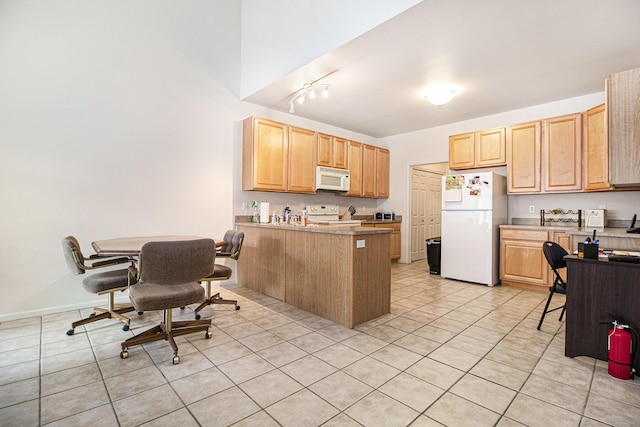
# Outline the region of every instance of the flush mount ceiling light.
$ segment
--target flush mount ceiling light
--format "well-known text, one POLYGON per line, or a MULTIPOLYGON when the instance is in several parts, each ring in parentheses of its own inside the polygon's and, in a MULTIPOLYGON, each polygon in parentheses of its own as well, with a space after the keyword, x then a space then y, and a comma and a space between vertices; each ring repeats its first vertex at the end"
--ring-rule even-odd
POLYGON ((322 98, 328 98, 329 94, 328 93, 329 85, 327 84, 305 83, 301 89, 295 92, 289 101, 289 113, 295 113, 294 102, 296 102, 301 105, 302 105, 307 97, 310 99, 315 99, 317 95, 316 94, 317 91, 320 91, 322 98))
POLYGON ((438 106, 444 105, 450 101, 454 96, 460 92, 460 88, 452 84, 444 83, 436 83, 427 87, 424 91, 422 96, 426 99, 432 104, 438 106))

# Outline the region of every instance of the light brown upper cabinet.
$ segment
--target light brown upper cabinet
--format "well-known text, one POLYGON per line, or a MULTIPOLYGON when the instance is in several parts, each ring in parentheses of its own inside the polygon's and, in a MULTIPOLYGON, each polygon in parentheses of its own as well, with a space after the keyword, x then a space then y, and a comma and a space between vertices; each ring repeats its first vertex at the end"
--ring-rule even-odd
POLYGON ((315 193, 316 137, 315 132, 260 118, 250 117, 243 121, 243 190, 253 190, 283 192, 310 193, 315 193))
POLYGON ((543 192, 557 192, 578 191, 582 189, 582 113, 567 115, 543 120, 542 173, 544 185, 543 192))
POLYGON ((288 129, 289 144, 288 151, 288 185, 287 189, 289 192, 304 193, 315 193, 315 175, 316 171, 315 167, 316 161, 316 132, 310 130, 289 126, 288 129))
POLYGON ((287 191, 288 155, 288 134, 287 125, 265 119, 250 117, 243 121, 243 168, 242 172, 243 180, 242 186, 243 190, 277 191, 282 192, 287 191))
POLYGON ((460 169, 469 169, 475 167, 475 132, 449 136, 449 169, 455 170, 460 169))
POLYGON ((485 167, 504 166, 506 163, 506 154, 505 127, 476 132, 476 167, 485 167))
POLYGON ((320 133, 318 133, 317 150, 317 165, 345 169, 347 168, 347 141, 346 139, 320 133))
POLYGON ((390 162, 390 153, 388 149, 376 147, 376 198, 389 198, 389 184, 390 162))
POLYGON ((350 188, 347 195, 354 196, 361 196, 362 190, 362 160, 363 144, 355 141, 348 141, 347 147, 348 149, 348 166, 350 178, 350 188))
POLYGON ((507 189, 510 194, 551 192, 569 192, 582 191, 582 115, 578 113, 574 114, 511 126, 507 128, 507 189))
POLYGON ((348 149, 348 168, 350 172, 350 189, 346 195, 353 196, 375 198, 385 198, 389 197, 389 181, 390 153, 388 149, 378 147, 353 141, 348 141, 347 145, 348 149))
POLYGON ((508 193, 532 193, 541 191, 541 122, 537 121, 511 126, 507 128, 506 142, 507 166, 507 187, 508 193))
POLYGON ((608 181, 608 150, 607 127, 607 116, 605 103, 585 111, 583 115, 583 134, 584 138, 583 153, 583 164, 584 186, 584 191, 598 191, 612 189, 608 181))
POLYGON ((350 170, 350 188, 346 195, 359 197, 382 198, 389 197, 390 154, 388 149, 353 141, 257 117, 249 117, 243 121, 242 190, 252 190, 311 194, 316 193, 315 183, 316 165, 350 170))
POLYGON ((607 80, 608 141, 609 145, 609 181, 614 187, 629 188, 640 188, 640 68, 612 74, 607 80))
POLYGON ((363 144, 362 157, 362 185, 361 196, 366 197, 376 197, 376 180, 377 176, 376 167, 376 147, 368 144, 363 144))
POLYGON ((506 152, 505 127, 450 136, 449 141, 449 168, 453 170, 501 166, 504 166, 506 162, 506 152))

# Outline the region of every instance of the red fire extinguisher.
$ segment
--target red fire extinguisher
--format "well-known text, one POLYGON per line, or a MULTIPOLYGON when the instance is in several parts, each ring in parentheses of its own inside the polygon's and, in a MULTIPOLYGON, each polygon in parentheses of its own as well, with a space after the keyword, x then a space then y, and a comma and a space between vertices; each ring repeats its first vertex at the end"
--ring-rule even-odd
MULTIPOLYGON (((613 328, 609 330, 608 337, 608 373, 613 377, 625 380, 633 379, 635 372, 635 362, 632 332, 636 332, 628 325, 613 321, 613 328)), ((637 345, 637 336, 636 338, 636 347, 637 345)))

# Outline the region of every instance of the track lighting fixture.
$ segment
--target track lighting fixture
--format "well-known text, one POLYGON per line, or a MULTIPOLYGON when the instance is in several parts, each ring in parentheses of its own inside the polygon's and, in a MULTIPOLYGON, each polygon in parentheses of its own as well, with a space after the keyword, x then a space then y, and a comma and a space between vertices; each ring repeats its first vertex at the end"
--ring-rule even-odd
POLYGON ((289 113, 295 113, 294 101, 301 105, 303 104, 306 98, 311 99, 317 99, 316 90, 321 90, 320 96, 323 98, 328 98, 329 94, 328 92, 329 86, 328 84, 305 83, 303 87, 299 90, 295 92, 289 101, 289 113))

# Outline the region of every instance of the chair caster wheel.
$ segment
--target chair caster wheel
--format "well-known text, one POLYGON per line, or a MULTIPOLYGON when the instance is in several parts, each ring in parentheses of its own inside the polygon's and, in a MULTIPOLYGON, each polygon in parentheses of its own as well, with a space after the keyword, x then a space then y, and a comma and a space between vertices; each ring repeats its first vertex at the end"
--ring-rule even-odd
POLYGON ((74 329, 70 329, 65 333, 69 336, 72 336, 74 333, 74 329))
POLYGON ((180 363, 180 357, 176 355, 176 356, 173 357, 172 362, 173 365, 176 365, 180 363))
POLYGON ((201 317, 200 314, 196 314, 195 316, 195 320, 200 320, 201 317))
POLYGON ((208 330, 205 334, 205 339, 211 339, 212 337, 212 335, 208 330))
POLYGON ((128 331, 130 329, 129 325, 125 324, 122 328, 123 331, 128 331))
POLYGON ((125 351, 121 351, 120 356, 121 359, 125 359, 129 357, 129 355, 128 351, 124 350, 125 351))
POLYGON ((181 309, 179 310, 183 310, 186 308, 183 306, 179 308, 181 309))
POLYGON ((143 312, 142 311, 138 311, 137 313, 139 316, 143 315, 143 312))
POLYGON ((93 317, 97 315, 95 314, 97 313, 93 312, 89 315, 89 317, 93 317))
POLYGON ((240 306, 238 305, 236 305, 235 309, 236 311, 240 310, 240 306))

